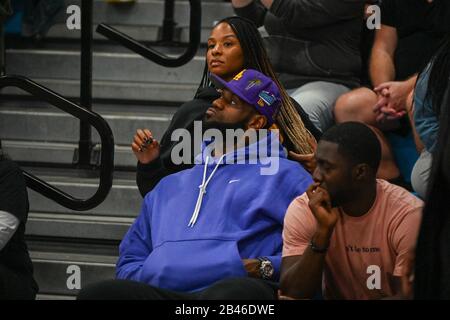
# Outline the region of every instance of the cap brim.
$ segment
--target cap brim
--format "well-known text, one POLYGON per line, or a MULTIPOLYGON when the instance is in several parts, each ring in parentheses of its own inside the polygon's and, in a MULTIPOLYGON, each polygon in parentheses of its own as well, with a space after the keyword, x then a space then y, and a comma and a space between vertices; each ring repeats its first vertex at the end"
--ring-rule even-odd
POLYGON ((209 77, 212 82, 217 89, 222 89, 226 88, 229 89, 227 85, 226 81, 225 81, 219 77, 212 73, 210 73, 210 77, 209 77))
POLYGON ((239 97, 240 99, 254 107, 252 103, 248 101, 248 99, 244 96, 243 96, 241 92, 235 88, 233 88, 229 87, 227 82, 221 78, 211 73, 210 74, 210 79, 216 88, 217 89, 226 89, 228 90, 239 97))

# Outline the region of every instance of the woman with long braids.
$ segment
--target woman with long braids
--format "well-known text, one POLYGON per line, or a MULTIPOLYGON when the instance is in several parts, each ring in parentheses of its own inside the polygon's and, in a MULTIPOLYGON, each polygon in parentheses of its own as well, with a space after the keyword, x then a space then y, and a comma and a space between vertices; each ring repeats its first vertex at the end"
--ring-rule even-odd
POLYGON ((316 142, 320 136, 320 132, 315 128, 302 108, 294 100, 289 97, 277 78, 264 48, 261 36, 253 23, 249 20, 239 17, 230 17, 219 21, 213 29, 209 38, 206 56, 206 62, 201 82, 194 99, 182 105, 175 114, 160 143, 155 140, 150 130, 146 129, 138 129, 132 144, 132 149, 138 160, 137 171, 137 183, 140 191, 143 196, 152 189, 161 179, 169 174, 192 167, 194 155, 191 151, 192 160, 190 164, 174 164, 171 158, 171 151, 178 142, 171 141, 172 131, 181 128, 187 129, 193 137, 194 121, 201 121, 213 101, 220 96, 208 77, 210 72, 228 81, 243 69, 255 69, 272 78, 279 86, 283 99, 281 108, 277 118, 277 124, 284 139, 283 145, 287 148, 292 159, 299 161, 310 171, 314 166, 314 161, 312 155, 316 142))

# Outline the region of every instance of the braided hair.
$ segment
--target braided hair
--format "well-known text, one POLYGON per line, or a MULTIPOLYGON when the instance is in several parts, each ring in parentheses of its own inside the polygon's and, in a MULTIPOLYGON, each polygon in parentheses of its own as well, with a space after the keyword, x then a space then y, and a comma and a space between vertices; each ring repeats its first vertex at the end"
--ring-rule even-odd
MULTIPOLYGON (((282 101, 279 113, 276 117, 276 121, 279 126, 282 133, 288 137, 292 144, 293 151, 302 154, 309 154, 314 152, 315 139, 312 135, 306 128, 291 99, 277 77, 271 64, 264 46, 262 38, 258 31, 256 26, 252 21, 242 17, 233 16, 222 19, 216 25, 222 23, 226 23, 230 25, 237 37, 243 51, 244 59, 244 68, 257 70, 269 77, 275 82, 280 90, 282 101)), ((211 86, 207 64, 205 63, 202 79, 199 88, 211 86)))

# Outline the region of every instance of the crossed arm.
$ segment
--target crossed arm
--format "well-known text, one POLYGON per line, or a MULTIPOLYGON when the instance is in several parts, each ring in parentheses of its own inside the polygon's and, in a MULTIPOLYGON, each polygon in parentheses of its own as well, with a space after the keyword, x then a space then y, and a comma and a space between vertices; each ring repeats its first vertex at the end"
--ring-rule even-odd
POLYGON ((411 103, 408 99, 414 89, 417 78, 417 73, 405 81, 394 81, 396 77, 395 64, 395 53, 398 43, 398 36, 396 28, 386 25, 382 25, 381 29, 377 30, 370 58, 369 71, 374 90, 378 97, 378 101, 373 110, 377 115, 377 121, 383 121, 385 118, 389 120, 399 118, 405 115, 408 111, 408 107, 411 103))

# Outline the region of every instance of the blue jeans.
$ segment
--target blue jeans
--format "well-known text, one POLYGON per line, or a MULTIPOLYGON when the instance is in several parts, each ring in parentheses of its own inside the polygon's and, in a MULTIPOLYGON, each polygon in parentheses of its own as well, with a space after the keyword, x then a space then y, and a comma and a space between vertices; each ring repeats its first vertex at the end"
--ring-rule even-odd
POLYGON ((324 132, 334 124, 334 120, 333 111, 336 100, 343 94, 349 92, 349 88, 343 85, 324 81, 317 81, 308 83, 298 88, 286 90, 287 92, 293 99, 297 101, 308 115, 311 121, 320 131, 324 132))
POLYGON ((429 182, 432 163, 432 154, 427 151, 428 150, 423 150, 419 158, 414 166, 411 176, 411 183, 414 190, 422 199, 425 199, 429 182))

